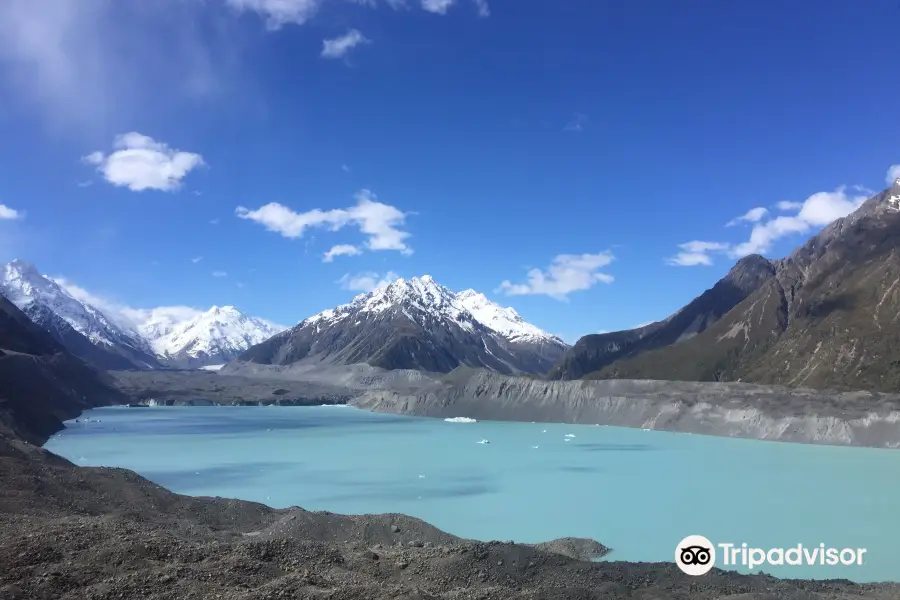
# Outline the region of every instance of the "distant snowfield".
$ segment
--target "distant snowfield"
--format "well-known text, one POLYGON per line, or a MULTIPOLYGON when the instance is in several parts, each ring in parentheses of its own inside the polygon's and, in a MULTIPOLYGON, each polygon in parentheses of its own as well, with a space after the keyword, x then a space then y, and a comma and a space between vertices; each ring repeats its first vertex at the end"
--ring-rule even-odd
POLYGON ((226 365, 222 364, 217 364, 219 365, 209 365, 201 367, 200 366, 200 370, 213 371, 217 371, 224 367, 226 365))

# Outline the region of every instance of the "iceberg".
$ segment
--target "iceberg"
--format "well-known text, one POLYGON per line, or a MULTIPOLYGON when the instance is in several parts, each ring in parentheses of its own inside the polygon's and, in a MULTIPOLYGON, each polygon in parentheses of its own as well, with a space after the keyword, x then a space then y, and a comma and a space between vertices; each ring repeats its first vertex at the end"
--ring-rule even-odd
POLYGON ((472 418, 464 417, 453 417, 451 418, 445 418, 444 421, 454 423, 474 423, 478 421, 472 418))

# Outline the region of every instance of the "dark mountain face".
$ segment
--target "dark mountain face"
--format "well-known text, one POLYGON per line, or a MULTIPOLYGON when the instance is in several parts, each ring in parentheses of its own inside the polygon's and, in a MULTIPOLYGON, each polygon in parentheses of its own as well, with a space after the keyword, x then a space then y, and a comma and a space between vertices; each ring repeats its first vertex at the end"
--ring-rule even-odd
POLYGON ((545 372, 567 347, 553 336, 509 338, 481 323, 459 303, 456 295, 427 277, 399 280, 386 288, 356 298, 352 303, 319 314, 247 350, 238 360, 265 364, 286 365, 298 362, 319 360, 332 363, 347 364, 365 363, 387 369, 411 369, 438 372, 448 372, 461 365, 481 367, 508 374, 545 372))
POLYGON ((831 224, 785 259, 773 262, 774 275, 707 330, 675 346, 660 348, 611 363, 588 376, 594 378, 640 378, 694 380, 734 380, 825 388, 897 391, 900 387, 900 214, 888 207, 888 196, 900 193, 896 187, 868 200, 858 211, 831 224))
POLYGON ((0 431, 5 430, 37 444, 61 427, 61 421, 75 416, 85 408, 124 401, 124 396, 113 388, 108 378, 68 352, 48 333, 36 325, 21 311, 4 297, 0 296, 0 398, 0 431))
POLYGON ((111 347, 103 345, 95 345, 86 337, 70 326, 66 321, 44 306, 36 303, 28 306, 24 312, 32 321, 48 333, 67 350, 76 356, 102 369, 119 370, 136 368, 135 362, 124 356, 111 347))
POLYGON ((17 259, 0 267, 0 292, 18 307, 39 326, 50 333, 59 342, 72 353, 103 368, 147 369, 161 366, 147 344, 137 333, 129 331, 112 321, 97 308, 74 298, 56 282, 40 273, 33 264, 17 259))
POLYGON ((554 367, 547 376, 551 379, 578 379, 591 372, 599 370, 618 360, 638 355, 644 352, 673 345, 702 333, 775 275, 775 266, 760 255, 751 255, 738 262, 724 278, 689 304, 665 320, 632 330, 585 336, 578 341, 554 367))

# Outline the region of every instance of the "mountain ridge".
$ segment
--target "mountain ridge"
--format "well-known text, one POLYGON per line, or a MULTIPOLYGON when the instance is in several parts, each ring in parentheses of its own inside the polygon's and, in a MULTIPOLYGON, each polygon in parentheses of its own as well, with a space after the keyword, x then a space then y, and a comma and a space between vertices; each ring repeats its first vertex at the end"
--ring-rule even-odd
POLYGON ((180 318, 154 310, 149 311, 145 321, 132 324, 123 322, 124 318, 116 318, 88 302, 77 298, 58 282, 40 273, 33 264, 16 258, 4 266, 0 279, 0 294, 8 299, 65 348, 81 359, 105 369, 153 369, 166 367, 194 368, 227 362, 249 347, 281 329, 275 324, 245 315, 234 307, 215 307, 187 318, 180 318))
POLYGON ((481 367, 504 373, 543 373, 568 346, 560 339, 526 322, 513 310, 499 306, 473 290, 457 293, 439 284, 429 275, 408 279, 400 278, 382 288, 356 296, 352 301, 309 317, 296 326, 246 351, 236 360, 266 364, 284 365, 302 361, 320 361, 348 364, 364 363, 388 369, 415 369, 438 372, 447 372, 461 365, 481 367))
POLYGON ((771 261, 775 273, 719 320, 693 339, 603 364, 584 376, 592 379, 633 378, 770 383, 821 388, 897 391, 900 387, 900 342, 900 214, 888 205, 889 195, 900 193, 900 183, 871 197, 850 215, 834 221, 782 259, 771 261))

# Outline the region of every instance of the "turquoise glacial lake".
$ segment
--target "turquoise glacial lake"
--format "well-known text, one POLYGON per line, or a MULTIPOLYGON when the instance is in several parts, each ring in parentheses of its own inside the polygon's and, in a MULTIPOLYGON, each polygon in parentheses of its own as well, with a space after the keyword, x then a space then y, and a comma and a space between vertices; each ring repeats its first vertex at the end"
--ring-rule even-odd
POLYGON ((346 407, 159 407, 139 409, 114 407, 91 410, 46 443, 46 448, 80 465, 126 467, 176 492, 193 495, 233 497, 285 508, 292 505, 347 514, 399 512, 419 517, 448 532, 471 539, 537 542, 565 536, 591 537, 614 549, 606 560, 673 561, 676 545, 689 534, 703 535, 714 542, 765 548, 807 546, 867 548, 862 565, 765 566, 755 569, 786 578, 845 578, 857 581, 900 581, 897 545, 900 540, 900 451, 793 444, 583 425, 495 422, 463 423, 372 413, 346 407))

